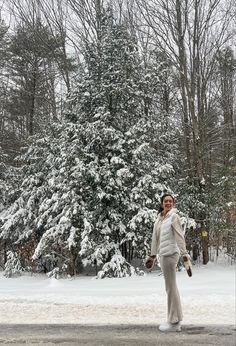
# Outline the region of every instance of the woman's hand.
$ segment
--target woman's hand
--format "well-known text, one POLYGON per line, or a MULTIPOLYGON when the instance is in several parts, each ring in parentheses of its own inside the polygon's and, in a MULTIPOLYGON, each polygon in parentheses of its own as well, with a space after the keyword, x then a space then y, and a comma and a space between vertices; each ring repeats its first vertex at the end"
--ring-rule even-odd
POLYGON ((157 256, 147 256, 149 257, 145 260, 145 264, 144 262, 146 268, 148 269, 152 269, 154 265, 156 257, 157 256))
POLYGON ((193 276, 192 275, 192 268, 191 257, 187 254, 185 254, 181 257, 183 258, 183 263, 189 277, 193 276))

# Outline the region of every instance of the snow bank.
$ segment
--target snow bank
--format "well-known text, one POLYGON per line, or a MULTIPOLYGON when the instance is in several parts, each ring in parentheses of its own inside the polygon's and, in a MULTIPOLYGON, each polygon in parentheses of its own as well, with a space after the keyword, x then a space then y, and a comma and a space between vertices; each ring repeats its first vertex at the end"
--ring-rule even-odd
MULTIPOLYGON (((144 276, 98 280, 93 277, 80 276, 73 279, 62 279, 58 280, 41 275, 26 276, 8 279, 0 275, 0 323, 72 323, 95 324, 130 323, 140 324, 147 323, 159 323, 166 320, 166 298, 163 277, 157 270, 144 276)), ((192 279, 188 277, 185 271, 177 273, 178 284, 183 306, 184 316, 184 323, 206 324, 235 324, 235 266, 228 266, 208 264, 207 266, 194 266, 192 279)))

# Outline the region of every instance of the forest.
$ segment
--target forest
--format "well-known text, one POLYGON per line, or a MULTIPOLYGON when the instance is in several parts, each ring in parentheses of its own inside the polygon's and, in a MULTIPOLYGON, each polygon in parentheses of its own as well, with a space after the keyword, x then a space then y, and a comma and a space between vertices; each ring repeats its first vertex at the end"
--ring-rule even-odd
POLYGON ((0 1, 0 241, 0 267, 9 278, 23 271, 76 275, 92 266, 96 272, 102 268, 112 276, 122 267, 124 275, 132 273, 134 260, 144 260, 149 253, 153 226, 162 194, 168 192, 174 194, 185 233, 188 250, 193 260, 208 264, 210 248, 224 252, 236 259, 236 165, 235 60, 236 36, 236 3, 232 0, 17 0, 0 1))

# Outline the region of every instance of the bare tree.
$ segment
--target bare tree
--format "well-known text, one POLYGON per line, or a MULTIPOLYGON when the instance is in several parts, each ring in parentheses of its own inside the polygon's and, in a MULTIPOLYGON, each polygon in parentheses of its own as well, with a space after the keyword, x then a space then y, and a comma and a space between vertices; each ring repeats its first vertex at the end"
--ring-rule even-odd
POLYGON ((206 135, 203 131, 207 114, 208 93, 210 84, 210 78, 213 72, 218 52, 225 44, 229 39, 230 35, 227 30, 230 24, 231 12, 231 2, 228 2, 227 6, 224 10, 221 7, 222 0, 216 0, 208 2, 200 0, 189 1, 171 0, 164 1, 160 0, 142 1, 136 1, 146 23, 152 30, 152 42, 164 51, 176 67, 179 72, 179 77, 181 93, 186 150, 188 165, 192 173, 201 181, 204 176, 203 149, 206 135))
MULTIPOLYGON (((210 125, 212 124, 212 112, 214 108, 217 92, 213 95, 212 84, 212 77, 214 73, 218 54, 220 49, 224 47, 232 36, 232 32, 230 27, 233 17, 232 9, 233 1, 226 2, 219 0, 208 1, 200 0, 156 0, 144 1, 136 0, 137 6, 148 29, 152 31, 152 43, 164 52, 173 63, 179 75, 179 83, 181 95, 181 100, 183 118, 182 119, 184 134, 188 174, 198 189, 200 196, 204 196, 204 191, 209 171, 209 162, 208 157, 214 141, 215 134, 210 125)), ((195 216, 199 221, 203 230, 206 225, 206 213, 202 212, 195 212, 195 216)), ((203 247, 203 260, 206 264, 208 260, 206 245, 207 238, 204 238, 203 247)), ((214 119, 217 122, 218 113, 214 119)), ((147 29, 142 26, 142 30, 147 29)))
POLYGON ((69 19, 68 0, 59 1, 61 0, 48 1, 44 0, 39 0, 38 3, 40 11, 48 27, 51 31, 51 34, 58 40, 60 40, 60 48, 61 52, 60 56, 56 55, 55 58, 56 59, 66 87, 66 93, 68 94, 71 90, 71 73, 74 68, 72 60, 68 53, 68 49, 70 49, 70 35, 67 28, 69 19))

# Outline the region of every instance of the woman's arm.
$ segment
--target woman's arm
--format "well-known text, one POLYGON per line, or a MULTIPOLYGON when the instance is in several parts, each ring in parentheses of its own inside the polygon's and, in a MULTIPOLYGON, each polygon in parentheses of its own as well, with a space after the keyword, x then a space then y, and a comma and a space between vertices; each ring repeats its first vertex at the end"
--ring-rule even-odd
POLYGON ((172 217, 172 225, 174 232, 175 239, 178 247, 180 251, 180 254, 183 255, 188 253, 186 249, 186 245, 183 231, 179 216, 176 214, 175 213, 172 217))
POLYGON ((152 269, 154 265, 156 257, 159 251, 160 238, 157 225, 158 224, 158 220, 156 220, 156 221, 154 224, 152 237, 151 248, 151 255, 149 255, 145 262, 145 265, 147 269, 152 269))
POLYGON ((160 239, 160 231, 158 225, 158 220, 156 220, 155 224, 154 224, 152 237, 151 250, 151 257, 154 256, 155 256, 159 253, 160 239))

